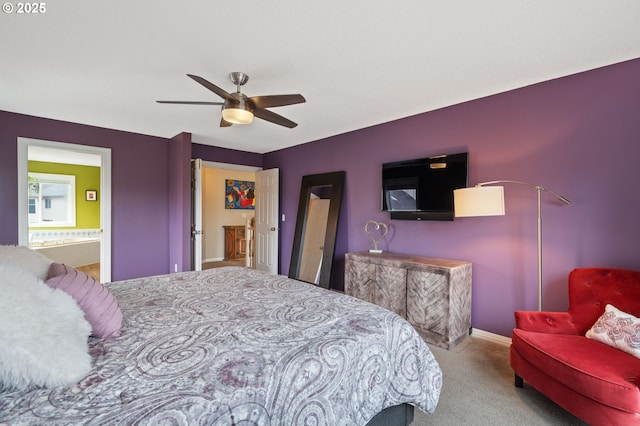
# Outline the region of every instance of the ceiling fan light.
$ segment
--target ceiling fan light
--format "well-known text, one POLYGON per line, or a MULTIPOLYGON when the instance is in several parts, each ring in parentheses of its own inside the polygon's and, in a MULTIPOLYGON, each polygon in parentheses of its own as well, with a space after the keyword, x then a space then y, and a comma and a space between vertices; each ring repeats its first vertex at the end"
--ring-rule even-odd
POLYGON ((253 113, 249 110, 236 108, 226 108, 222 110, 222 116, 225 121, 235 124, 248 124, 252 122, 254 117, 253 113))
POLYGON ((250 124, 253 120, 253 113, 250 105, 242 94, 238 93, 239 98, 227 99, 222 109, 222 116, 225 121, 234 124, 250 124))

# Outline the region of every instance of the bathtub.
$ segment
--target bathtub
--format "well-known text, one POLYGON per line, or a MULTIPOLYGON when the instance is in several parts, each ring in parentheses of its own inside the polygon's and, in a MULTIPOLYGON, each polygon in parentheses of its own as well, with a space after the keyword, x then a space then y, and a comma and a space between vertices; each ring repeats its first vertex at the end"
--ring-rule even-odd
POLYGON ((37 251, 56 262, 65 264, 72 267, 76 267, 94 264, 100 262, 100 239, 92 238, 63 238, 59 239, 55 239, 35 241, 30 242, 29 247, 37 251))

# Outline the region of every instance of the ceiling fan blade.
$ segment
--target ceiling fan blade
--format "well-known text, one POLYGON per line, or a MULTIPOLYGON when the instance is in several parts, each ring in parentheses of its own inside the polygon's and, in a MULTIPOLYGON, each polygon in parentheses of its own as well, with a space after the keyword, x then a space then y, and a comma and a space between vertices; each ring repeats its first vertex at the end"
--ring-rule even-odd
POLYGON ((257 108, 265 108, 282 106, 303 103, 307 101, 302 95, 298 94, 288 94, 286 95, 277 95, 257 96, 249 98, 253 102, 257 108))
POLYGON ((220 127, 229 127, 233 124, 227 121, 223 119, 225 118, 221 118, 220 123, 220 127))
POLYGON ((280 115, 265 109, 259 108, 255 108, 253 112, 255 116, 262 119, 285 127, 292 128, 296 127, 298 124, 280 115))
POLYGON ((186 101, 164 101, 158 100, 157 103, 168 104, 178 104, 199 105, 224 105, 224 103, 222 102, 216 102, 186 101))
POLYGON ((229 93, 217 86, 212 83, 201 77, 190 74, 186 75, 199 83, 203 86, 216 94, 224 99, 228 99, 232 97, 229 93))

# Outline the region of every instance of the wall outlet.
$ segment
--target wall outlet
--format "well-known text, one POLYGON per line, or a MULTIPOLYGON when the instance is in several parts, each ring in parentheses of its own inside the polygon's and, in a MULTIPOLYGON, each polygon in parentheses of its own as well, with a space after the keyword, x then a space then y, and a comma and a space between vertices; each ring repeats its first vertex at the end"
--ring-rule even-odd
POLYGON ((174 272, 178 272, 178 266, 177 264, 178 263, 174 264, 174 272))

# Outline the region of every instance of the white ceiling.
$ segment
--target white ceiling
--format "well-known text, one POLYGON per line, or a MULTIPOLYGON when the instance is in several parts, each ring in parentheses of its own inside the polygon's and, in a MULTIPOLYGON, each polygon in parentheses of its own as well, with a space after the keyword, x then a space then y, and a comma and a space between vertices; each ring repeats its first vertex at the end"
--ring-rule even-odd
POLYGON ((101 167, 102 163, 102 158, 100 155, 53 148, 46 147, 35 145, 28 145, 28 159, 34 161, 41 161, 66 164, 72 164, 92 166, 97 167, 101 167))
POLYGON ((185 1, 147 0, 124 1, 57 0, 44 3, 47 11, 37 14, 0 13, 0 110, 8 111, 170 138, 183 131, 193 133, 193 142, 263 153, 378 124, 566 75, 640 57, 640 1, 636 0, 469 0, 465 1, 405 0, 285 0, 185 1), (233 71, 244 71, 251 78, 242 91, 249 96, 301 92, 307 103, 271 109, 300 124, 292 130, 257 119, 250 125, 219 128, 220 106, 159 105, 154 100, 221 100, 185 75, 196 74, 229 91, 235 91, 227 75, 233 71))

